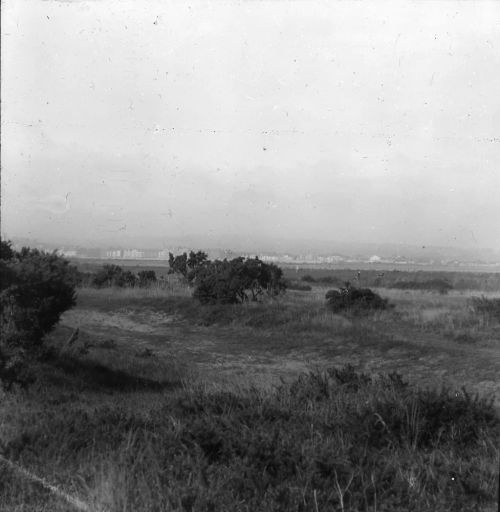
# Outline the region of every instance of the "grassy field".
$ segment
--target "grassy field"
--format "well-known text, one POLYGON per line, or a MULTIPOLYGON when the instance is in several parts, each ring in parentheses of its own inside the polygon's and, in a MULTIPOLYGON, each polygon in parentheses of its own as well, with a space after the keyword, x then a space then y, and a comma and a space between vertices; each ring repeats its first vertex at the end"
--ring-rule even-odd
POLYGON ((446 295, 412 290, 376 289, 396 307, 362 317, 334 315, 325 308, 324 296, 329 287, 313 284, 311 292, 290 292, 277 299, 237 306, 200 306, 191 299, 190 290, 173 280, 163 286, 144 289, 79 289, 77 307, 64 314, 60 324, 47 341, 52 350, 35 369, 37 380, 30 388, 1 396, 0 454, 82 501, 76 505, 0 463, 0 509, 25 511, 102 510, 271 511, 495 510, 500 435, 497 411, 500 406, 500 323, 491 316, 475 314, 470 302, 472 296, 500 297, 500 292, 453 291, 446 295), (64 344, 77 327, 78 340, 69 348, 64 344), (409 385, 394 376, 397 371, 409 385))

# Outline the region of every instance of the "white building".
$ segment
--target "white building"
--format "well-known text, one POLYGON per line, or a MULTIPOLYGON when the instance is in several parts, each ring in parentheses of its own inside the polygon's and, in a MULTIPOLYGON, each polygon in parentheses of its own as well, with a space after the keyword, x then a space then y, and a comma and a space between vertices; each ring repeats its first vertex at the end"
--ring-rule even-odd
POLYGON ((106 258, 117 259, 121 258, 122 256, 122 251, 118 249, 119 250, 107 250, 106 253, 106 258))

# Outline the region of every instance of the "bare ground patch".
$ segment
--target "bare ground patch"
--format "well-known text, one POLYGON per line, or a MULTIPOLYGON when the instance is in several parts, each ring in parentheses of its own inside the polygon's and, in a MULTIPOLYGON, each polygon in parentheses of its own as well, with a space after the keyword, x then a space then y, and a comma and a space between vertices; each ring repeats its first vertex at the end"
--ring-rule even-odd
MULTIPOLYGON (((500 405, 500 384, 497 377, 500 367, 500 356, 498 344, 483 346, 456 343, 430 330, 402 322, 396 323, 385 320, 347 319, 341 317, 330 319, 323 313, 313 318, 312 325, 321 327, 321 331, 305 330, 294 332, 237 325, 195 325, 167 311, 133 307, 128 308, 122 304, 115 310, 109 307, 104 311, 88 308, 78 308, 63 315, 62 325, 71 328, 79 327, 83 337, 91 340, 90 346, 112 340, 120 347, 141 351, 150 351, 158 358, 168 360, 175 357, 195 366, 202 376, 217 380, 233 378, 237 381, 267 386, 309 370, 351 364, 360 370, 374 372, 399 372, 407 379, 423 387, 444 385, 459 389, 465 385, 473 391, 491 395, 500 405)), ((446 314, 446 307, 442 305, 433 309, 423 308, 422 316, 432 322, 446 314)))

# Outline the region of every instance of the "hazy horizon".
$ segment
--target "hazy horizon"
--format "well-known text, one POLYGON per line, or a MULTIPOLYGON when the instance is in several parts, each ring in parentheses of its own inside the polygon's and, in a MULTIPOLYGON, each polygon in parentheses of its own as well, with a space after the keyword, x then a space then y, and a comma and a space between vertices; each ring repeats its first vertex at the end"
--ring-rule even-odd
POLYGON ((145 4, 120 0, 64 1, 6 0, 2 5, 2 180, 1 230, 10 236, 46 239, 105 240, 144 238, 162 239, 203 236, 208 240, 241 239, 251 244, 265 239, 390 244, 500 250, 500 4, 496 2, 277 2, 150 2, 145 4))

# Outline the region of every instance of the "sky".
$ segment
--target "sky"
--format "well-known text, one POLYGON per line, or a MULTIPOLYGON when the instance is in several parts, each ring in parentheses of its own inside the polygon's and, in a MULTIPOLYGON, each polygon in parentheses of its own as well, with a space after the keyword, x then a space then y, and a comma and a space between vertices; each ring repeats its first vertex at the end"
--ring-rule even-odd
POLYGON ((500 248, 500 2, 284 1, 130 1, 119 0, 65 1, 3 0, 2 5, 1 231, 4 236, 70 241, 159 239, 201 235, 217 240, 242 237, 256 245, 261 238, 500 248))

